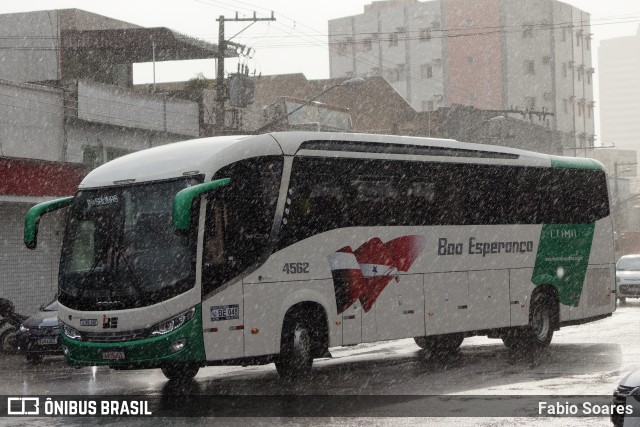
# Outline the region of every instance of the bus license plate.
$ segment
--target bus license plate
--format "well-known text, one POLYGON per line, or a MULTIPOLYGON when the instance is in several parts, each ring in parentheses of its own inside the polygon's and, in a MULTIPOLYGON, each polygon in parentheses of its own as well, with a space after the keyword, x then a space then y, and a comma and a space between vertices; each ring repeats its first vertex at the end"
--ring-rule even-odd
POLYGON ((215 306, 211 308, 211 321, 228 320, 239 319, 239 305, 235 304, 236 305, 215 306))
POLYGON ((105 360, 121 360, 125 359, 125 354, 123 350, 103 350, 102 353, 102 359, 105 360))

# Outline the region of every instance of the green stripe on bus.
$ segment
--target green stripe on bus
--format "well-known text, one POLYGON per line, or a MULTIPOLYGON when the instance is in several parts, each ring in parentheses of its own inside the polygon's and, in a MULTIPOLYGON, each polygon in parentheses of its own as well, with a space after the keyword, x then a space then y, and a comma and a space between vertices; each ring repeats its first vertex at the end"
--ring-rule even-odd
POLYGON ((586 273, 594 235, 595 223, 588 224, 543 224, 532 279, 532 284, 539 285, 547 284, 552 285, 557 289, 560 303, 569 306, 578 306, 586 273))
POLYGON ((192 186, 182 190, 176 194, 173 203, 173 224, 175 229, 180 230, 187 230, 189 227, 191 219, 191 208, 193 200, 200 195, 209 191, 226 186, 231 182, 230 178, 224 178, 192 186))
POLYGON ((38 226, 41 216, 53 211, 72 205, 75 197, 70 196, 41 203, 34 206, 29 210, 25 218, 24 229, 23 231, 24 235, 24 243, 28 249, 36 249, 37 240, 38 226))
POLYGON ((551 160, 551 167, 556 168, 575 169, 598 170, 604 170, 604 169, 601 163, 593 159, 587 158, 576 158, 568 157, 550 156, 551 160))

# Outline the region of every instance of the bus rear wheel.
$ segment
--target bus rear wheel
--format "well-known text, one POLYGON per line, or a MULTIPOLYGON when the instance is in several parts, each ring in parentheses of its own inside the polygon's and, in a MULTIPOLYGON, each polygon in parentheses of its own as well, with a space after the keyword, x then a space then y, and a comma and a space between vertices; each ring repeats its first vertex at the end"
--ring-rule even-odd
POLYGON ((313 361, 313 335, 310 328, 302 317, 294 315, 287 318, 284 323, 281 340, 281 348, 280 353, 275 363, 277 371, 281 378, 288 379, 299 378, 309 374, 311 370, 313 361))
POLYGON ((459 348, 464 339, 464 335, 461 333, 454 333, 452 334, 447 334, 431 336, 415 337, 414 340, 419 347, 426 350, 438 352, 450 352, 459 348))
POLYGON ((539 292, 532 297, 529 316, 529 325, 525 327, 509 331, 501 337, 506 347, 510 349, 539 349, 548 346, 551 342, 557 321, 557 305, 552 296, 546 293, 539 292))
POLYGON ((161 369, 166 378, 170 381, 182 382, 190 380, 194 378, 197 374, 199 370, 199 366, 197 364, 189 363, 176 363, 163 366, 161 369))

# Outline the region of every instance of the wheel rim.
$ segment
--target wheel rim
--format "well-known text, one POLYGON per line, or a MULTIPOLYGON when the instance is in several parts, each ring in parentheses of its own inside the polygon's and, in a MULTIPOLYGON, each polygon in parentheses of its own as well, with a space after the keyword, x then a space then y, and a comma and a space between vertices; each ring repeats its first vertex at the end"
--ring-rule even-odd
POLYGON ((538 306, 535 310, 533 314, 532 323, 532 328, 535 335, 539 340, 544 340, 548 335, 550 328, 550 319, 548 314, 548 310, 543 307, 538 306))
POLYGON ((301 325, 297 325, 294 331, 294 335, 293 344, 295 353, 299 356, 301 360, 308 360, 310 356, 311 350, 310 342, 311 342, 309 334, 306 328, 301 325))

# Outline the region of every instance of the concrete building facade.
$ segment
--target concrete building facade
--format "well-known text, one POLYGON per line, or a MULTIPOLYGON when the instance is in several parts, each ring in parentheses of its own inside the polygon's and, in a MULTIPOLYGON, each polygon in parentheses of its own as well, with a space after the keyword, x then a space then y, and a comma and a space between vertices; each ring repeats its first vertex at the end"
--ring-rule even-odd
POLYGON ((217 54, 217 46, 164 28, 146 28, 77 9, 65 9, 0 15, 0 44, 3 49, 3 59, 0 63, 0 230, 0 296, 14 300, 18 312, 31 313, 51 298, 57 287, 57 271, 65 219, 64 212, 49 215, 42 219, 38 249, 31 251, 26 249, 22 241, 22 229, 26 212, 34 204, 57 197, 72 195, 86 172, 107 161, 134 151, 200 136, 200 107, 197 102, 170 97, 164 94, 139 92, 132 85, 132 63, 169 60, 211 58, 217 54))
POLYGON ((417 111, 430 111, 455 104, 467 105, 486 110, 501 110, 517 119, 523 115, 512 111, 527 112, 526 117, 553 130, 564 132, 564 152, 570 155, 591 156, 594 143, 593 97, 590 28, 589 14, 567 4, 554 0, 436 0, 421 2, 414 0, 385 0, 366 5, 363 14, 329 20, 330 77, 383 76, 417 111))
POLYGON ((605 40, 601 41, 598 51, 599 58, 598 65, 600 76, 599 82, 600 88, 600 122, 602 139, 605 144, 614 144, 618 148, 628 150, 638 150, 640 146, 637 141, 640 134, 640 122, 638 118, 640 111, 638 100, 640 96, 640 82, 637 77, 640 66, 640 56, 636 54, 640 49, 640 26, 636 35, 605 40))

